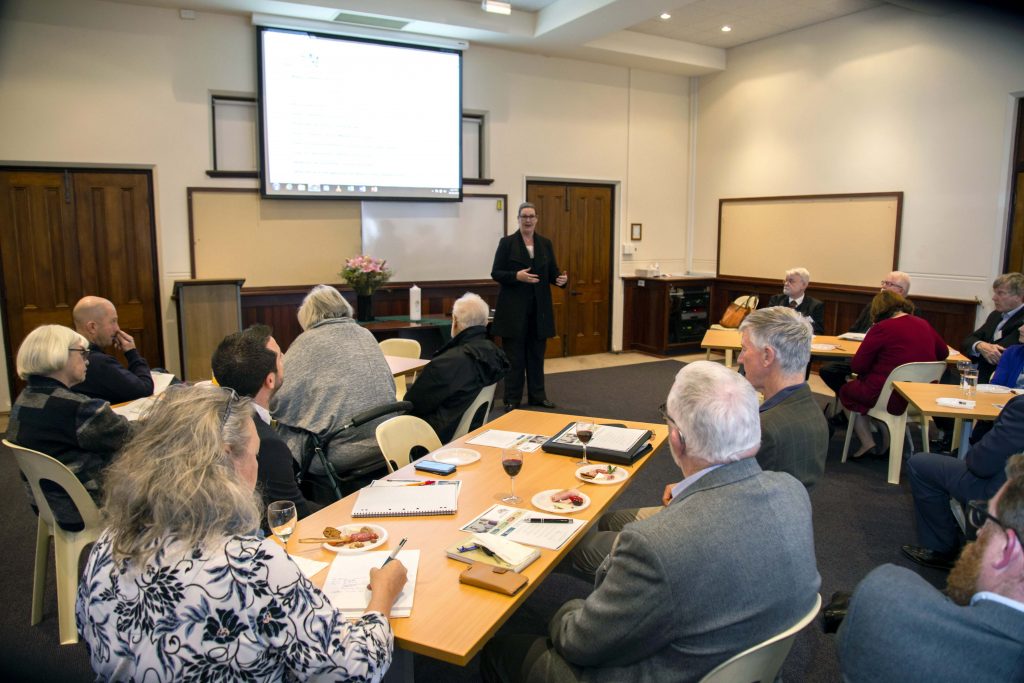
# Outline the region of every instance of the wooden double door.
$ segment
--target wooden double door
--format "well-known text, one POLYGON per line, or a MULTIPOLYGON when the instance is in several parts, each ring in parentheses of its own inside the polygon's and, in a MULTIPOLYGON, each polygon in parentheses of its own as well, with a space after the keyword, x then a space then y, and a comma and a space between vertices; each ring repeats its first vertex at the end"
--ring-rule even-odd
POLYGON ((536 206, 538 217, 538 232, 552 240, 559 267, 568 273, 568 286, 562 290, 552 289, 556 336, 547 342, 546 357, 572 356, 606 352, 610 349, 612 257, 613 189, 611 185, 528 182, 527 187, 527 200, 536 206))
POLYGON ((134 338, 139 351, 153 367, 164 365, 160 328, 160 315, 151 173, 146 171, 0 169, 0 267, 2 271, 2 310, 12 399, 24 385, 16 376, 15 356, 22 341, 29 332, 41 324, 59 324, 73 327, 72 310, 79 297, 92 294, 110 299, 118 310, 119 326, 134 338))

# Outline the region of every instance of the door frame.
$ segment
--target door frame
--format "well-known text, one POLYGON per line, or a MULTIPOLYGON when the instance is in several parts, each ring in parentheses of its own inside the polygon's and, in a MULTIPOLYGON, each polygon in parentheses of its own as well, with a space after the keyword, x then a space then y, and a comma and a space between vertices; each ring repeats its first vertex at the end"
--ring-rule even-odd
MULTIPOLYGON (((530 184, 540 184, 574 186, 602 186, 610 188, 612 193, 610 242, 609 249, 609 273, 608 290, 609 312, 607 336, 608 340, 608 349, 604 352, 613 352, 615 347, 615 338, 614 334, 616 317, 621 315, 621 297, 616 295, 622 288, 615 285, 620 281, 618 265, 618 249, 620 230, 619 212, 621 205, 621 180, 556 177, 552 176, 524 176, 522 191, 522 202, 527 197, 530 184)), ((563 352, 568 346, 563 342, 563 352)))
MULTIPOLYGON (((149 224, 151 243, 153 247, 151 256, 154 276, 154 299, 157 324, 160 328, 157 335, 158 358, 155 363, 150 363, 151 367, 166 367, 166 361, 163 328, 164 324, 162 308, 158 233, 156 223, 156 200, 153 173, 155 167, 146 165, 126 166, 117 166, 105 164, 74 162, 62 163, 0 162, 0 171, 13 172, 65 173, 65 184, 69 179, 68 174, 72 172, 123 174, 140 174, 145 176, 149 198, 149 224)), ((8 410, 12 407, 15 399, 15 381, 17 377, 16 359, 17 349, 12 348, 8 321, 7 296, 3 274, 3 265, 0 261, 0 325, 2 329, 3 351, 2 358, 7 381, 5 387, 8 393, 8 410)))

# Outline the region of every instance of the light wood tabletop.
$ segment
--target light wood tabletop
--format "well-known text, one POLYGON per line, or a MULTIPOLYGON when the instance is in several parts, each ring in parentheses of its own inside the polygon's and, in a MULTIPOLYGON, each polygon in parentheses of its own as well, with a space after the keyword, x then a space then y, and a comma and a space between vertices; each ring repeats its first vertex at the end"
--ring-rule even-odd
MULTIPOLYGON (((812 357, 830 357, 849 358, 854 356, 861 345, 860 341, 841 339, 837 336, 823 335, 814 335, 812 341, 812 357)), ((701 347, 707 349, 718 349, 730 351, 738 351, 741 347, 741 335, 739 331, 734 329, 719 330, 709 329, 702 340, 701 347)), ((967 358, 952 348, 946 362, 953 363, 959 360, 967 360, 967 358)))
MULTIPOLYGON (((350 496, 300 521, 288 545, 288 551, 298 556, 328 562, 339 556, 318 546, 300 545, 297 538, 322 536, 323 527, 362 522, 377 524, 388 530, 388 540, 379 550, 392 550, 403 537, 409 538, 405 548, 421 550, 412 617, 392 619, 397 647, 459 665, 467 664, 505 621, 586 533, 584 528, 558 550, 539 549, 541 556, 521 572, 530 579, 528 586, 513 598, 459 583, 459 574, 469 566, 446 557, 445 549, 468 535, 459 529, 508 494, 510 480, 501 467, 499 449, 468 444, 482 455, 480 461, 459 467, 456 473, 444 479, 460 479, 462 483, 456 515, 417 517, 352 519, 350 515, 357 493, 350 496)), ((524 466, 515 483, 515 492, 525 500, 516 507, 533 509, 529 501, 538 492, 554 488, 576 488, 590 496, 591 505, 571 517, 592 521, 601 515, 631 481, 616 485, 585 484, 575 477, 577 457, 559 456, 538 451, 524 454, 524 466)), ((550 436, 579 417, 563 414, 518 410, 502 415, 484 427, 448 445, 458 446, 489 428, 550 436)), ((652 451, 627 468, 632 477, 667 438, 667 427, 662 424, 623 422, 628 427, 652 430, 652 451)), ((390 478, 406 479, 429 476, 415 471, 410 465, 395 472, 390 478)), ((321 587, 327 575, 326 568, 312 578, 321 587)), ((612 418, 597 418, 598 423, 623 423, 612 418)))
POLYGON ((408 375, 416 372, 421 369, 429 363, 429 359, 414 358, 386 355, 384 356, 392 372, 393 376, 408 375))
POLYGON ((893 383, 895 390, 922 413, 932 417, 945 417, 969 420, 994 420, 999 414, 1003 406, 1013 397, 1013 393, 989 393, 982 391, 977 391, 974 397, 975 407, 971 409, 947 407, 937 404, 935 399, 944 397, 960 399, 964 398, 959 386, 953 385, 898 381, 893 383))

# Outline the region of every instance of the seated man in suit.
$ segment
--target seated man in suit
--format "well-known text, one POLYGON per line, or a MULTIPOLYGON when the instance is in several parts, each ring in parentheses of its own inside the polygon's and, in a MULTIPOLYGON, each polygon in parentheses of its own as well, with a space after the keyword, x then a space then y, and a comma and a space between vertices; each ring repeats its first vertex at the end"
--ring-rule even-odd
POLYGON ((1024 550, 1021 539, 1024 534, 1024 455, 1010 458, 1005 475, 1008 480, 990 501, 974 503, 967 513, 970 523, 978 529, 978 540, 967 546, 948 578, 946 596, 910 570, 888 564, 874 569, 858 586, 839 634, 838 652, 843 679, 852 683, 883 681, 1024 681, 1024 550))
POLYGON ((586 600, 572 600, 563 605, 550 621, 549 636, 506 636, 494 638, 483 650, 481 672, 485 681, 565 681, 622 682, 698 681, 718 664, 794 624, 813 606, 820 581, 815 562, 810 503, 805 489, 787 473, 763 472, 754 457, 761 443, 756 391, 744 378, 716 363, 696 361, 679 371, 666 403, 671 456, 685 478, 670 490, 671 500, 660 514, 628 524, 618 534, 603 533, 609 541, 607 556, 598 573, 594 590, 586 600))
MULTIPOLYGON (((831 362, 823 365, 819 371, 819 376, 830 389, 837 395, 852 371, 849 359, 831 362)), ((900 271, 892 271, 881 283, 881 290, 888 290, 907 298, 911 283, 910 277, 905 273, 900 271)), ((871 303, 868 302, 848 332, 861 333, 866 333, 872 325, 870 311, 871 303)))
POLYGON ((979 367, 979 384, 988 382, 1005 348, 1020 341, 1017 333, 1024 321, 1024 276, 1020 273, 1007 273, 997 277, 993 284, 993 302, 995 310, 989 315, 984 324, 965 339, 961 350, 964 354, 976 359, 979 367))
POLYGON ((414 404, 411 414, 422 418, 432 426, 443 444, 451 440, 462 416, 482 388, 495 383, 507 373, 510 366, 505 353, 486 337, 486 326, 489 308, 486 302, 476 294, 466 293, 455 302, 452 312, 452 339, 436 353, 407 392, 404 399, 414 404))
POLYGON ((760 407, 761 445, 756 457, 762 469, 789 473, 810 489, 823 474, 829 443, 828 423, 804 379, 811 352, 812 330, 810 322, 790 308, 772 307, 754 311, 740 324, 741 348, 738 360, 745 370, 745 377, 765 398, 760 407))
POLYGON ((970 500, 988 500, 1005 481, 1004 467, 1011 456, 1024 450, 1024 396, 1016 396, 1007 402, 991 428, 968 452, 964 460, 936 453, 915 453, 909 460, 908 472, 914 500, 919 545, 904 545, 901 550, 907 557, 922 565, 947 570, 952 567, 960 546, 959 529, 949 505, 951 496, 965 506, 970 500))
POLYGON ((805 294, 810 281, 810 275, 806 268, 799 267, 786 271, 783 286, 783 293, 772 296, 769 300, 768 306, 782 306, 793 308, 798 312, 812 319, 814 334, 823 334, 824 304, 816 299, 805 294))
POLYGON ((133 338, 119 328, 116 308, 109 300, 94 296, 86 296, 78 301, 73 310, 75 329, 89 341, 89 371, 84 381, 73 387, 74 391, 90 397, 106 400, 113 404, 120 403, 152 395, 154 384, 149 365, 136 349, 133 338), (129 364, 126 370, 117 359, 102 350, 112 345, 123 352, 129 364))
POLYGON ((253 325, 245 330, 225 337, 214 352, 211 363, 214 376, 219 386, 232 389, 241 396, 251 398, 254 409, 253 419, 260 442, 257 458, 258 465, 257 484, 265 503, 281 500, 289 500, 295 503, 299 519, 319 510, 321 506, 304 498, 296 482, 296 463, 288 447, 271 426, 269 403, 284 381, 282 354, 267 325, 253 325))

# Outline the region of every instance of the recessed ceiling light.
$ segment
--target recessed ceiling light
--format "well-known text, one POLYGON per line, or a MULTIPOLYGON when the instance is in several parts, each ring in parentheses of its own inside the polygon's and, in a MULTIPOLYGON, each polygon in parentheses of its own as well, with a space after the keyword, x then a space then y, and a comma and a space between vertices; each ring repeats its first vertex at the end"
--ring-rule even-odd
POLYGON ((511 7, 510 3, 499 0, 482 0, 481 6, 484 11, 497 14, 507 15, 511 15, 511 7))
POLYGON ((720 28, 722 32, 730 32, 732 31, 732 27, 728 25, 724 25, 720 28))
POLYGON ((664 20, 668 20, 671 19, 671 14, 667 12, 662 12, 664 13, 660 14, 660 19, 664 20))

